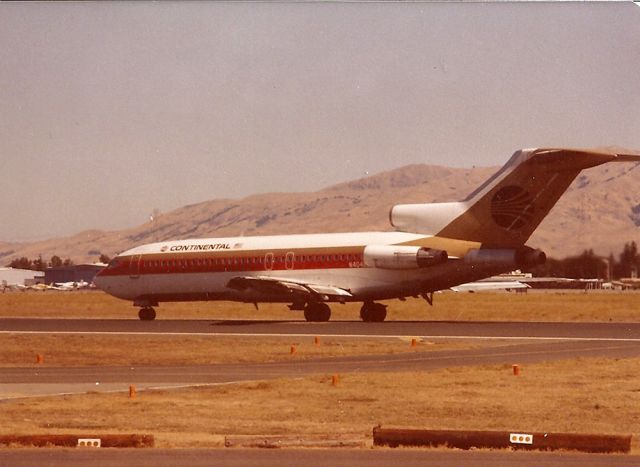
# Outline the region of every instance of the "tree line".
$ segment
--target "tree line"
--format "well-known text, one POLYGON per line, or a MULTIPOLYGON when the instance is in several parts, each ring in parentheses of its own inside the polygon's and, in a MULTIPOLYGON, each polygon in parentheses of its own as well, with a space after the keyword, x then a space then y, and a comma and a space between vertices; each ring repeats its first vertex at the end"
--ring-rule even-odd
MULTIPOLYGON (((53 255, 48 261, 44 259, 40 256, 35 259, 31 259, 24 257, 17 258, 12 261, 6 266, 17 269, 25 269, 37 271, 43 271, 51 267, 73 266, 74 262, 69 258, 63 259, 57 255, 53 255)), ((103 263, 108 263, 111 259, 106 255, 102 254, 98 260, 103 263)))
POLYGON ((592 249, 584 250, 580 255, 568 257, 561 259, 548 258, 547 262, 543 265, 537 266, 530 271, 537 277, 557 277, 593 279, 618 279, 631 276, 640 272, 640 256, 636 242, 632 241, 625 244, 622 251, 617 257, 612 253, 606 258, 595 254, 592 249))

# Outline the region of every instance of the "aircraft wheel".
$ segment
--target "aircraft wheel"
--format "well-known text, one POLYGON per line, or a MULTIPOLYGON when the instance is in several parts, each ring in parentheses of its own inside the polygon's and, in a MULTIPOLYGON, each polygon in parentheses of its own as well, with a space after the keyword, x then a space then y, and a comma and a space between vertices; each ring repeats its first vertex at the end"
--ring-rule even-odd
POLYGON ((140 309, 138 315, 139 315, 139 319, 143 321, 151 321, 155 319, 156 317, 156 313, 153 307, 145 307, 140 309))
POLYGON ((361 308, 360 313, 361 319, 365 322, 383 322, 386 318, 387 313, 386 310, 386 305, 370 302, 365 302, 361 308))
POLYGON ((329 321, 331 315, 331 311, 329 306, 324 303, 309 303, 304 310, 304 314, 305 318, 308 322, 324 322, 329 321))
POLYGON ((323 303, 319 304, 318 321, 325 322, 329 321, 330 320, 331 312, 330 308, 327 304, 323 303))

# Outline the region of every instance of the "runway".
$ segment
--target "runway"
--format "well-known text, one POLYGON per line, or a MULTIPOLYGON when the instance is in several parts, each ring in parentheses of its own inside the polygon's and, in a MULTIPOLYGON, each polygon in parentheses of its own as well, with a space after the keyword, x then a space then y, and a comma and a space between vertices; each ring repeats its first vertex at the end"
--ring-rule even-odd
POLYGON ((125 391, 130 384, 136 384, 139 390, 194 385, 229 384, 236 382, 295 377, 317 374, 408 371, 431 371, 445 367, 502 364, 526 363, 582 357, 626 358, 640 356, 640 323, 578 323, 460 322, 404 322, 366 323, 349 321, 321 323, 310 323, 295 321, 243 321, 171 320, 148 322, 132 320, 50 319, 0 319, 0 333, 131 334, 147 334, 176 336, 199 335, 237 335, 246 337, 283 336, 327 336, 364 338, 416 337, 447 340, 460 339, 506 340, 510 344, 462 350, 416 352, 394 355, 360 356, 286 361, 274 363, 123 367, 108 367, 98 366, 74 368, 39 367, 5 368, 0 375, 0 399, 47 394, 80 393, 90 391, 125 391))
POLYGON ((148 322, 131 319, 120 320, 106 319, 0 318, 0 333, 26 333, 129 334, 188 335, 293 336, 362 337, 372 338, 381 337, 410 337, 464 339, 556 340, 623 341, 640 343, 640 323, 574 323, 552 322, 511 322, 391 321, 380 323, 366 323, 359 321, 332 321, 324 323, 308 323, 304 321, 216 320, 159 320, 148 322))
POLYGON ((51 384, 56 383, 116 383, 120 382, 139 383, 163 383, 208 384, 302 376, 314 374, 409 371, 430 371, 446 367, 522 363, 583 357, 596 357, 619 358, 640 356, 640 344, 626 342, 556 342, 552 343, 536 343, 451 351, 415 352, 404 354, 342 357, 262 363, 249 363, 204 365, 121 367, 50 367, 4 368, 0 376, 0 384, 23 383, 51 384))

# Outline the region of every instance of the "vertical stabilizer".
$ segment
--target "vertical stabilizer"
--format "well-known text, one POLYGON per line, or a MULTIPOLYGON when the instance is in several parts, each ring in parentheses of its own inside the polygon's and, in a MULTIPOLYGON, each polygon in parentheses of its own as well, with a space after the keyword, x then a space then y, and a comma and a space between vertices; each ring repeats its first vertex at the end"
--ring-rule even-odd
POLYGON ((417 205, 395 205, 390 214, 392 224, 400 230, 410 230, 455 239, 475 241, 490 246, 515 246, 524 244, 575 178, 581 170, 614 161, 629 162, 640 162, 640 155, 585 149, 532 149, 517 151, 504 166, 463 201, 456 203, 437 203, 417 205))

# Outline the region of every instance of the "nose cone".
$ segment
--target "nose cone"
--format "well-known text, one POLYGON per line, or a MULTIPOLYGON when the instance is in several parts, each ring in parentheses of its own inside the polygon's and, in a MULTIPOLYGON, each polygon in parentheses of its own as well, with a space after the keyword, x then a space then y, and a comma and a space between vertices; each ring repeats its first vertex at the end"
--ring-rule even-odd
POLYGON ((106 291, 105 288, 106 284, 104 272, 108 269, 108 267, 104 267, 106 268, 101 269, 96 275, 93 280, 94 285, 99 289, 105 291, 106 291))

